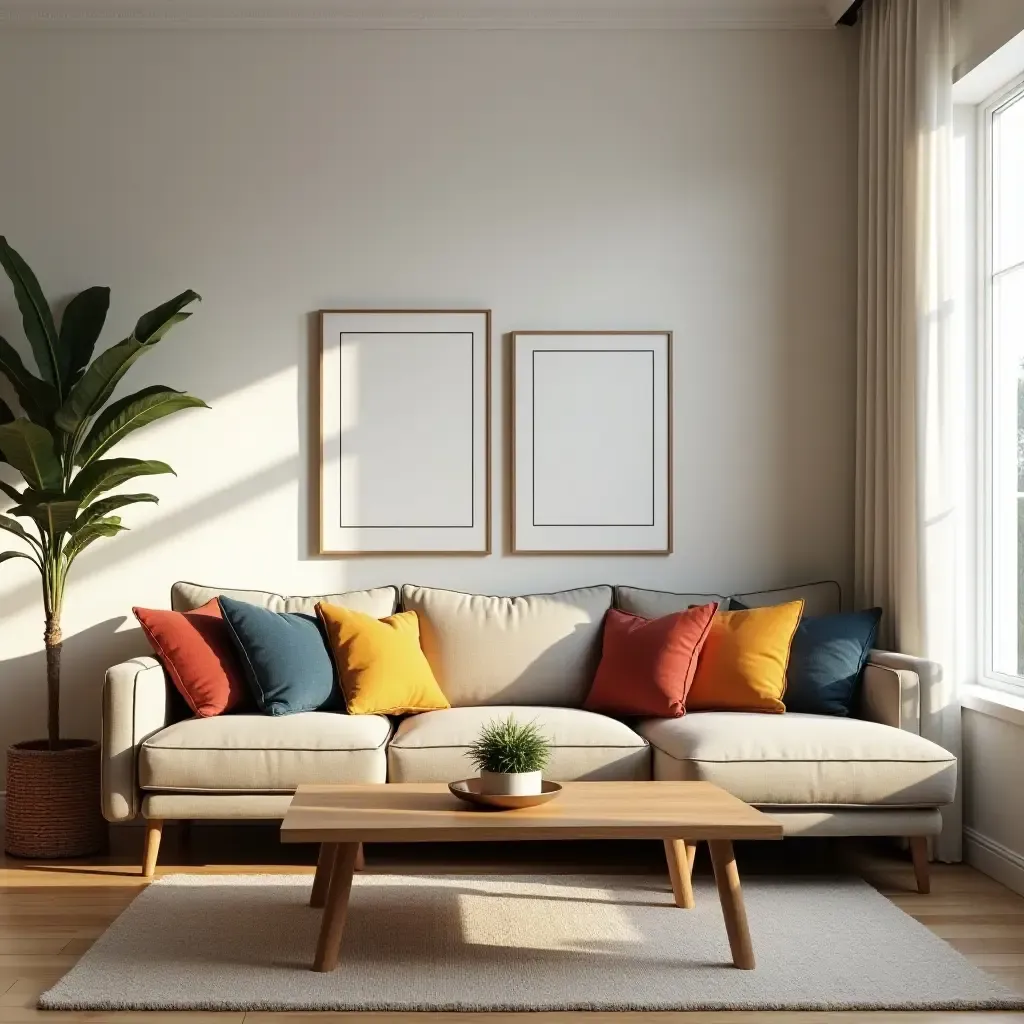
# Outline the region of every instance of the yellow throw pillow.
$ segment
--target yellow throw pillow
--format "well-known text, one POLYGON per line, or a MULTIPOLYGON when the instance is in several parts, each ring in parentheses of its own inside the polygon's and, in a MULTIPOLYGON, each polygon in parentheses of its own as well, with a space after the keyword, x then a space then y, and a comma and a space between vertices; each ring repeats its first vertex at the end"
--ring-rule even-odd
POLYGON ((316 611, 325 628, 349 714, 381 714, 396 715, 449 708, 449 703, 442 692, 421 649, 417 614, 412 611, 399 613, 380 620, 346 608, 321 602, 316 605, 316 611))
POLYGON ((786 710, 782 700, 786 684, 786 672, 792 640, 802 614, 803 600, 775 606, 716 613, 699 659, 694 680, 686 698, 685 711, 731 710, 781 713, 786 710))

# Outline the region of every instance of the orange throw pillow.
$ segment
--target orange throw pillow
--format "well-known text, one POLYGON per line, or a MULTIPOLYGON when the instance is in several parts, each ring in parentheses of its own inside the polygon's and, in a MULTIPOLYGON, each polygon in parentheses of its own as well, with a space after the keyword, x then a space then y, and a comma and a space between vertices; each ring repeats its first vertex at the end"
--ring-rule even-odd
POLYGON ((133 611, 155 652, 174 684, 197 717, 213 717, 249 703, 249 693, 241 665, 227 625, 224 621, 218 601, 214 598, 199 608, 186 613, 133 607, 133 611))
POLYGON ((607 612, 604 623, 602 658, 584 708, 591 711, 615 715, 673 718, 684 715, 687 693, 694 678, 700 651, 710 631, 717 606, 714 602, 652 620, 612 609, 607 612))
POLYGON ((786 710, 782 700, 786 684, 786 673, 792 640, 802 615, 803 600, 775 606, 719 613, 715 616, 701 654, 694 679, 687 698, 687 711, 727 710, 782 713, 786 710))

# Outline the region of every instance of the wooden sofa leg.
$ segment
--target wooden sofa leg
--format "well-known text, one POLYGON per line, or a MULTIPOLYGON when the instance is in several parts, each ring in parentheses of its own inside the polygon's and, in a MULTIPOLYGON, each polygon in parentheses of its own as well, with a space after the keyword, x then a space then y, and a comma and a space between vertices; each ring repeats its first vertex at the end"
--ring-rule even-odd
POLYGON ((158 857, 164 822, 162 819, 147 819, 146 824, 145 842, 142 867, 142 876, 151 879, 154 875, 158 857))
POLYGON ((354 870, 359 871, 363 870, 365 867, 365 860, 364 847, 362 843, 359 843, 355 859, 354 870))
POLYGON ((918 893, 925 894, 930 894, 930 870, 928 856, 928 841, 926 836, 914 836, 909 838, 909 842, 918 893))

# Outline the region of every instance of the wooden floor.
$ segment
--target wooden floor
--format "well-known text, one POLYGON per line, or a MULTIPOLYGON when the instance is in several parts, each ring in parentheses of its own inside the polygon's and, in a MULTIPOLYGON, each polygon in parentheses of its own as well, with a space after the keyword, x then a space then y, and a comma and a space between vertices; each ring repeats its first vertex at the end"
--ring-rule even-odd
MULTIPOLYGON (((373 1024, 493 1024, 499 1018, 520 1018, 524 1024, 564 1024, 581 1017, 594 1024, 729 1024, 734 1021, 851 1022, 929 1024, 983 1020, 989 1024, 1024 1023, 1024 1014, 990 1013, 589 1013, 469 1014, 47 1013, 34 1009, 38 994, 65 973, 144 886, 137 874, 142 838, 140 828, 119 829, 110 854, 83 862, 39 863, 0 859, 0 1024, 45 1020, 104 1021, 147 1019, 165 1024, 224 1022, 272 1024, 271 1018, 307 1018, 300 1024, 322 1024, 326 1018, 373 1019, 373 1024)), ((742 874, 843 870, 858 873, 983 969, 1024 993, 1024 899, 967 866, 933 865, 932 895, 916 895, 910 858, 887 844, 865 846, 849 841, 787 841, 781 844, 747 844, 738 850, 742 874)), ((369 847, 367 869, 424 872, 485 870, 497 872, 664 871, 660 844, 623 844, 529 843, 516 846, 514 861, 507 847, 478 846, 397 848, 369 847)), ((291 871, 312 873, 317 851, 312 847, 278 845, 274 829, 264 826, 196 827, 188 836, 169 827, 157 874, 186 870, 213 873, 291 871)), ((710 872, 706 851, 700 851, 696 873, 710 872)))

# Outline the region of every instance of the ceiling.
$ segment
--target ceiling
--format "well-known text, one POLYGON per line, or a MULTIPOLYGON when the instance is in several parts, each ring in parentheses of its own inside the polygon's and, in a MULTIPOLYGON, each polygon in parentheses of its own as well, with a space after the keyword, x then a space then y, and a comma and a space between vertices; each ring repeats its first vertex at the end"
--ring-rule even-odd
POLYGON ((427 29, 450 28, 487 29, 554 29, 577 28, 617 30, 754 29, 829 29, 848 4, 848 0, 0 0, 0 28, 191 27, 243 26, 256 27, 333 27, 345 29, 427 29))

